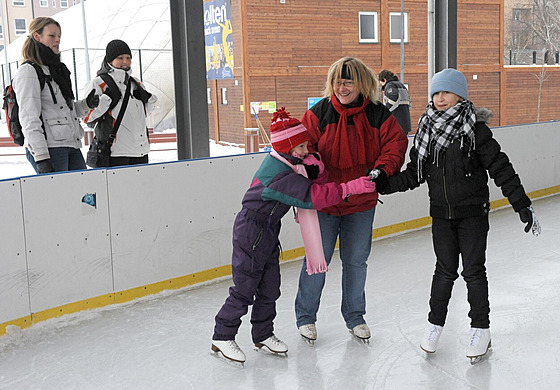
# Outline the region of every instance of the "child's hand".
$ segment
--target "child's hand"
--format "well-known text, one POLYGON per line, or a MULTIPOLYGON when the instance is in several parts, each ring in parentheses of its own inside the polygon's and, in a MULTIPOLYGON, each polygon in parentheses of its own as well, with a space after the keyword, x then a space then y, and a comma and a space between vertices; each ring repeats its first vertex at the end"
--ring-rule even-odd
POLYGON ((345 183, 341 183, 340 185, 342 188, 342 198, 345 199, 351 195, 355 195, 365 193, 370 193, 375 191, 376 187, 376 183, 371 181, 370 176, 364 176, 345 183))
POLYGON ((524 230, 527 234, 531 229, 534 236, 538 236, 541 232, 541 228, 539 223, 534 214, 532 207, 526 207, 518 211, 520 220, 526 224, 524 230))

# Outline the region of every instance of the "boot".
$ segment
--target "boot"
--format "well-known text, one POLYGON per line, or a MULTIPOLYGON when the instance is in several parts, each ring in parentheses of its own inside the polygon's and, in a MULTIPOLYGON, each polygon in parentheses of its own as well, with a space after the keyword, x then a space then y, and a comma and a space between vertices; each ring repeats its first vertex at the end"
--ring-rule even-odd
POLYGON ((261 342, 257 343, 254 345, 258 348, 266 347, 270 352, 279 354, 288 352, 288 346, 274 335, 272 335, 272 336, 261 342))
POLYGON ((351 331, 351 333, 355 336, 360 339, 365 340, 369 339, 371 336, 370 330, 366 323, 355 326, 351 331))
POLYGON ((212 340, 212 347, 211 347, 214 352, 220 352, 226 358, 235 362, 244 363, 246 359, 246 357, 244 353, 238 345, 235 340, 212 340))
POLYGON ((471 328, 470 331, 471 336, 466 356, 469 358, 474 358, 484 356, 487 352, 491 345, 491 337, 489 329, 475 328, 471 328))
POLYGON ((420 345, 421 349, 428 353, 433 353, 436 351, 438 343, 443 327, 441 326, 432 324, 428 322, 428 325, 426 326, 424 335, 420 345))
POLYGON ((317 332, 315 324, 311 323, 313 324, 308 324, 300 326, 298 329, 300 334, 303 338, 311 341, 315 341, 317 338, 317 332))

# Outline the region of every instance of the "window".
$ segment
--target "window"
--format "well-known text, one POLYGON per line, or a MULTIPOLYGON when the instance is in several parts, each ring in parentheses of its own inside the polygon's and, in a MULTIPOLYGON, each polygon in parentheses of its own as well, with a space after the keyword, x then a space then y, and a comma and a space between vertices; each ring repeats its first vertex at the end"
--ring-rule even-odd
POLYGON ((3 39, 4 37, 3 29, 3 25, 0 25, 0 39, 3 39))
POLYGON ((68 8, 68 0, 60 0, 60 7, 63 8, 68 8))
POLYGON ((513 9, 513 20, 518 21, 522 20, 521 19, 521 10, 519 9, 513 9))
MULTIPOLYGON (((399 12, 390 12, 390 43, 400 43, 401 41, 403 24, 402 23, 402 19, 403 14, 399 12)), ((404 42, 408 42, 408 13, 404 13, 404 37, 404 42)))
POLYGON ((378 43, 378 16, 377 12, 359 12, 359 43, 378 43))
POLYGON ((23 0, 12 0, 12 5, 15 6, 25 6, 25 1, 23 0))
POLYGON ((56 8, 56 0, 53 0, 52 3, 53 8, 56 8))
POLYGON ((15 34, 18 35, 23 35, 25 34, 27 29, 26 24, 26 19, 14 19, 15 29, 15 34))
POLYGON ((40 0, 39 2, 39 6, 42 7, 48 7, 48 0, 40 0))

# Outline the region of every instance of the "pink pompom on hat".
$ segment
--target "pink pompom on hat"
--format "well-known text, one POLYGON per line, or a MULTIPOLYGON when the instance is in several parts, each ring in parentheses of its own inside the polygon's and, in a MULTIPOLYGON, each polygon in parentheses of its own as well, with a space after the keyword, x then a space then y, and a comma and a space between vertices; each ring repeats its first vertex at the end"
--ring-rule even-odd
POLYGON ((272 147, 279 153, 289 154, 290 150, 299 145, 309 140, 309 136, 307 130, 300 121, 290 116, 290 113, 285 111, 285 106, 280 109, 277 109, 272 118, 270 127, 272 147))

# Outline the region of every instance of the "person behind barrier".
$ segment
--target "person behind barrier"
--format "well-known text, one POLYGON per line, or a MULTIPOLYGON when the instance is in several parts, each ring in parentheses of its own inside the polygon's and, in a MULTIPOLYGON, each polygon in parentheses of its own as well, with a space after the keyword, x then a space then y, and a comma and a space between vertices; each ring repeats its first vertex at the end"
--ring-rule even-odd
MULTIPOLYGON (((408 141, 396 119, 378 99, 378 83, 376 75, 359 58, 343 57, 332 64, 328 72, 323 98, 304 114, 302 123, 310 131, 310 150, 319 152, 333 182, 340 183, 355 179, 375 168, 377 182, 399 171, 404 161, 408 141)), ((352 197, 348 201, 321 209, 318 213, 326 261, 330 263, 338 238, 342 265, 342 298, 341 311, 347 328, 361 340, 368 340, 371 334, 364 318, 366 312, 365 285, 367 274, 367 260, 370 254, 372 238, 372 227, 378 194, 374 192, 352 197)), ((295 302, 296 324, 301 335, 307 340, 315 340, 317 336, 316 324, 322 290, 325 283, 325 274, 306 274, 306 258, 301 270, 297 295, 295 302)))
POLYGON ((247 313, 249 305, 254 305, 251 312, 252 340, 257 348, 265 347, 273 353, 286 353, 289 347, 274 335, 273 321, 276 315, 276 301, 280 297, 279 238, 281 218, 293 207, 308 209, 318 209, 328 207, 350 199, 362 193, 373 193, 376 185, 366 176, 358 177, 346 183, 325 182, 326 176, 320 155, 307 154, 308 133, 306 128, 282 108, 274 114, 270 128, 273 151, 265 157, 242 200, 242 208, 235 220, 233 230, 232 272, 234 285, 230 288, 228 297, 216 316, 211 348, 224 358, 241 363, 247 358, 235 340, 243 316, 247 313))
POLYGON ((131 76, 132 55, 128 44, 121 40, 116 39, 109 42, 106 47, 106 53, 96 77, 91 82, 87 89, 93 89, 100 98, 100 102, 98 106, 88 112, 84 119, 84 123, 94 127, 95 136, 102 142, 108 142, 110 138, 110 166, 119 166, 149 163, 148 156, 150 147, 146 122, 146 116, 153 111, 157 98, 154 94, 146 91, 140 82, 131 76), (121 113, 122 118, 113 140, 110 136, 113 125, 121 113), (101 126, 96 124, 107 118, 108 115, 111 126, 101 126), (129 90, 126 88, 130 82, 129 90), (124 112, 120 113, 124 106, 124 112))
POLYGON ((408 90, 404 84, 400 82, 397 76, 392 72, 388 70, 382 70, 379 74, 378 79, 384 93, 384 104, 386 105, 396 118, 404 132, 408 135, 411 131, 410 106, 411 102, 408 90))
POLYGON ((430 91, 431 99, 419 121, 418 128, 410 154, 410 160, 405 170, 378 184, 378 190, 382 195, 414 189, 426 181, 429 189, 433 244, 436 257, 436 263, 431 286, 428 321, 420 346, 425 352, 435 353, 445 321, 454 282, 458 277, 459 258, 462 262, 462 275, 467 285, 467 299, 470 306, 470 335, 467 341, 467 357, 476 358, 485 355, 491 343, 489 314, 488 283, 485 265, 490 209, 488 173, 509 201, 525 225, 525 233, 532 229, 535 235, 539 234, 540 227, 531 207, 531 203, 507 155, 503 151, 487 125, 492 113, 484 108, 476 109, 468 98, 467 81, 463 73, 450 67, 433 75, 430 91))
POLYGON ((19 108, 19 118, 25 139, 26 157, 38 174, 62 171, 87 169, 81 150, 84 133, 78 119, 99 103, 92 90, 85 100, 74 101, 70 72, 60 58, 61 27, 57 21, 49 17, 37 17, 29 24, 29 33, 22 47, 23 64, 19 67, 12 81, 13 90, 15 91, 19 108), (40 72, 45 76, 45 82, 42 90, 39 79, 40 72), (40 69, 36 69, 37 64, 40 69))

